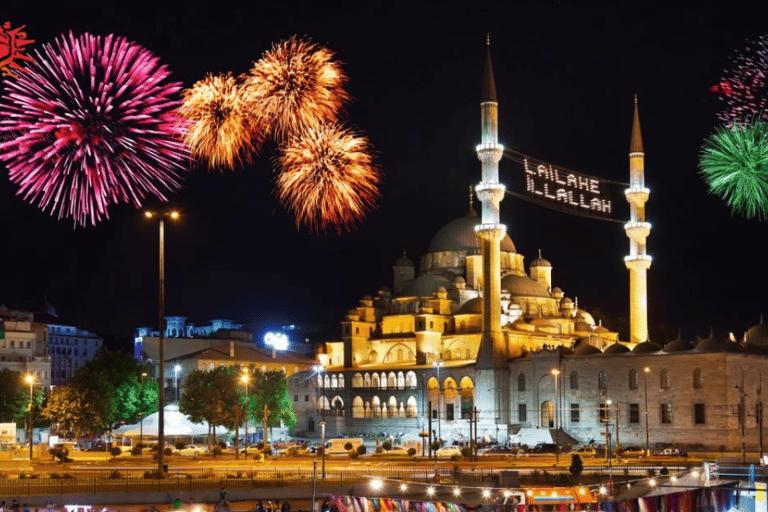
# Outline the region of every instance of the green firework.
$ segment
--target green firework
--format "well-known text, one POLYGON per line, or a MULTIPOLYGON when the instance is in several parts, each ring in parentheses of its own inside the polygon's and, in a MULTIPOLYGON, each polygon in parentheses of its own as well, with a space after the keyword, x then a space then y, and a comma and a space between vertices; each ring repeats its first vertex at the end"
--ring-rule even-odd
POLYGON ((748 218, 756 217, 761 220, 768 218, 768 123, 757 118, 751 118, 730 126, 721 126, 704 142, 699 160, 700 171, 709 187, 709 192, 717 195, 724 199, 733 212, 748 218))

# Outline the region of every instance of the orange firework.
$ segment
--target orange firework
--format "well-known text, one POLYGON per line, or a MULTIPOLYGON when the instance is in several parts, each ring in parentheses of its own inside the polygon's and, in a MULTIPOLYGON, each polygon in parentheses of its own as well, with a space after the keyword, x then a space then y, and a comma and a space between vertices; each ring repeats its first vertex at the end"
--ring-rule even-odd
POLYGON ((189 148, 193 157, 203 162, 212 168, 224 168, 233 169, 236 165, 251 162, 253 153, 258 149, 263 141, 263 132, 260 128, 259 117, 251 112, 243 94, 243 85, 228 73, 220 75, 210 75, 183 92, 184 103, 180 108, 180 113, 190 122, 185 133, 185 141, 189 148))
POLYGON ((249 100, 253 102, 255 110, 259 111, 267 120, 266 130, 279 140, 285 140, 297 134, 304 129, 325 121, 335 121, 337 114, 349 97, 343 87, 347 80, 339 62, 332 60, 335 54, 328 49, 306 40, 291 38, 273 45, 252 68, 247 82, 249 100))
POLYGON ((280 202, 295 214, 297 229, 303 222, 311 231, 320 232, 334 228, 338 233, 350 229, 370 210, 374 208, 379 195, 377 186, 381 180, 380 173, 373 163, 372 148, 368 139, 336 124, 315 125, 283 144, 278 162, 282 169, 276 180, 276 190, 280 202))

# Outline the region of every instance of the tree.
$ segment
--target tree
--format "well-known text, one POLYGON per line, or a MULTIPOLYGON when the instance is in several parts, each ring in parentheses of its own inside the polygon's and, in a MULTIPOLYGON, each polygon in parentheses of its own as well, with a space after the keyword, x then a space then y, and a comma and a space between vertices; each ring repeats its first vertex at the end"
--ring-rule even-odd
POLYGON ((578 454, 573 454, 572 457, 571 463, 568 469, 571 474, 575 477, 578 478, 581 473, 582 473, 583 469, 583 462, 578 454))
POLYGON ((205 421, 209 426, 209 432, 213 431, 213 439, 215 443, 215 428, 219 425, 229 428, 234 428, 244 416, 242 408, 241 392, 236 379, 235 368, 221 366, 208 371, 194 370, 187 377, 179 403, 179 410, 186 415, 192 422, 199 423, 205 421))
POLYGON ((43 416, 58 424, 59 430, 75 434, 75 439, 80 439, 84 432, 96 433, 101 431, 108 425, 110 417, 114 414, 112 404, 109 399, 111 384, 98 381, 88 383, 82 380, 73 379, 68 383, 54 388, 42 413, 43 416))
POLYGON ((292 402, 288 393, 288 386, 285 373, 281 371, 261 371, 257 370, 252 372, 254 384, 250 387, 253 391, 249 398, 249 417, 258 422, 263 422, 264 407, 269 408, 268 427, 276 427, 283 424, 289 428, 293 428, 297 422, 292 409, 292 402))
POLYGON ((24 383, 22 373, 6 369, 0 371, 0 422, 8 422, 23 423, 27 409, 29 398, 28 390, 24 383))

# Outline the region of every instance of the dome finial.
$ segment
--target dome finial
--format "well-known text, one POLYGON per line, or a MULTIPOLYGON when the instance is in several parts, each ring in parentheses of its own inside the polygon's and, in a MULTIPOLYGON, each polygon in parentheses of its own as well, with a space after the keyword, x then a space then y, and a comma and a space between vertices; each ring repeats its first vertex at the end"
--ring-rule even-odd
POLYGON ((403 249, 402 257, 405 258, 406 258, 406 251, 407 250, 403 249))
POLYGON ((637 94, 634 95, 634 108, 630 147, 630 153, 644 153, 641 132, 640 126, 637 94))
POLYGON ((538 249, 538 256, 541 260, 542 256, 542 252, 541 249, 538 249))

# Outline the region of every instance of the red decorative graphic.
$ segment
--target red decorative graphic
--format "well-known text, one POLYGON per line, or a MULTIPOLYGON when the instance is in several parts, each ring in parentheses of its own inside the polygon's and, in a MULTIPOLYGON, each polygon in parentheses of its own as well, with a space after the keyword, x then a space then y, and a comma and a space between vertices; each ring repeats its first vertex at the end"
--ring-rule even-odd
POLYGON ((24 54, 25 46, 34 42, 34 40, 27 39, 27 35, 23 30, 25 25, 11 30, 10 22, 5 22, 0 29, 0 73, 4 76, 15 76, 12 70, 19 70, 23 69, 18 62, 22 60, 32 62, 32 58, 24 54))

